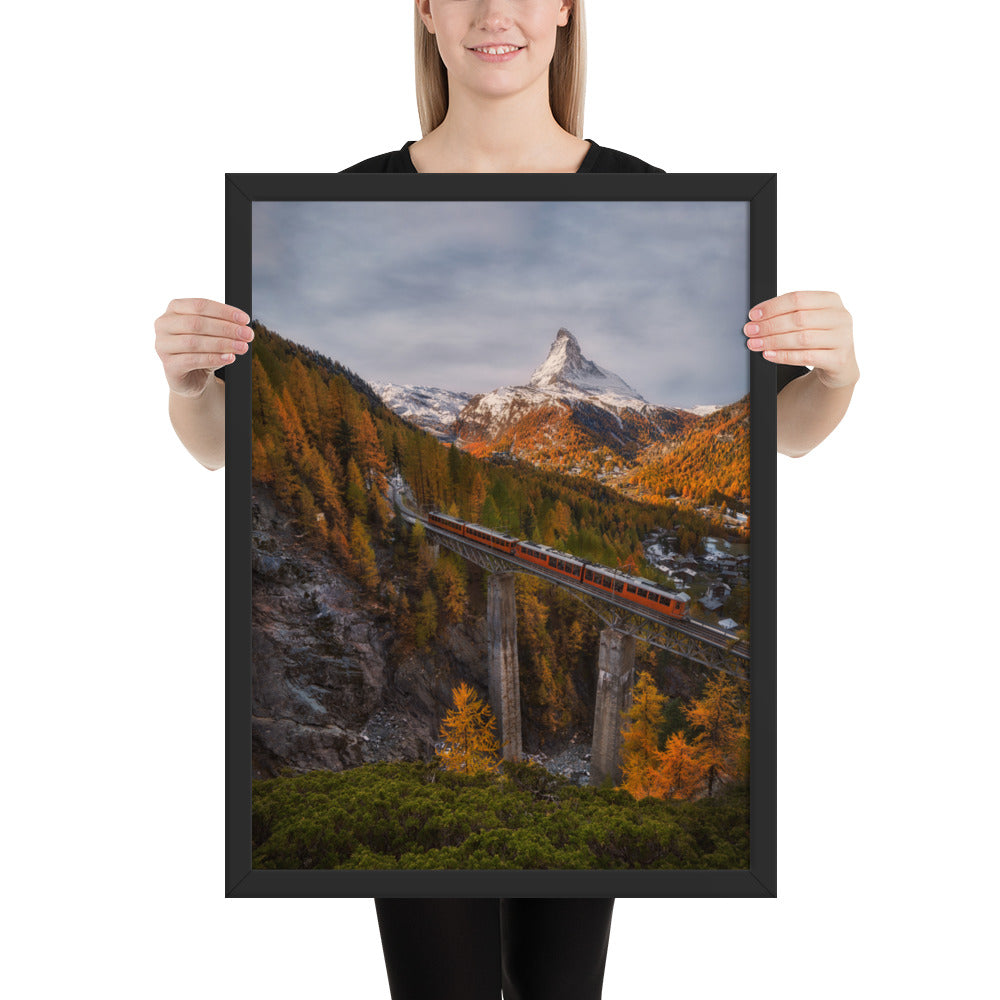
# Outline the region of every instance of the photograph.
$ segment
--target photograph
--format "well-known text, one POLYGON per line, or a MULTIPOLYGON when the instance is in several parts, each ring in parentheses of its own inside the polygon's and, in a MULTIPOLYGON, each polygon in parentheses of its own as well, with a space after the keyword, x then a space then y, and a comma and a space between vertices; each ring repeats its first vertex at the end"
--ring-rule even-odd
POLYGON ((252 867, 256 870, 747 870, 750 856, 750 362, 741 329, 748 302, 749 207, 746 201, 563 201, 255 201, 252 207, 252 382, 251 557, 252 867))

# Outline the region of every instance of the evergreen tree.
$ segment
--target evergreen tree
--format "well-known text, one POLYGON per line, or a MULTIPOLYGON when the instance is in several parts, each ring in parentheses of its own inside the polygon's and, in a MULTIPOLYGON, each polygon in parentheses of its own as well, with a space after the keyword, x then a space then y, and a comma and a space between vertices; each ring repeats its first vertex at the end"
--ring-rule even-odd
POLYGON ((749 625, 750 599, 750 592, 749 585, 737 583, 732 589, 721 611, 721 616, 731 618, 744 625, 749 625))
POLYGON ((522 529, 525 539, 532 541, 537 541, 537 521, 535 516, 534 507, 529 500, 522 518, 522 529))
POLYGON ((500 516, 492 496, 487 495, 483 505, 480 517, 480 523, 485 527, 496 529, 501 527, 500 520, 500 516))

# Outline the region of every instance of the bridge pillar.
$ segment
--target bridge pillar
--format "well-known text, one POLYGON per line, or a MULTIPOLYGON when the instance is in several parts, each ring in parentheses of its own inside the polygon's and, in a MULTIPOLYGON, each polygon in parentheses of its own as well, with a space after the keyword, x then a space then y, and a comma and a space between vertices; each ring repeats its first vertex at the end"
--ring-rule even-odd
POLYGON ((517 761, 522 760, 521 720, 516 630, 516 607, 514 581, 514 572, 490 573, 488 580, 487 603, 487 626, 489 693, 490 704, 497 721, 498 739, 501 744, 506 740, 508 745, 502 751, 503 759, 517 761))
POLYGON ((598 679, 589 783, 593 786, 598 785, 609 774, 616 785, 621 782, 620 756, 622 719, 621 713, 631 707, 636 643, 636 638, 609 627, 602 630, 600 635, 598 679))

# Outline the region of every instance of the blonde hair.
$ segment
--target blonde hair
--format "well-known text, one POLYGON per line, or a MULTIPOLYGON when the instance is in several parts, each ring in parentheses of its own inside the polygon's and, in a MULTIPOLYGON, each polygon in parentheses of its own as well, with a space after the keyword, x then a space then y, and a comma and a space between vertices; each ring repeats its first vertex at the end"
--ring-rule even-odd
MULTIPOLYGON (((555 48, 549 70, 549 100, 554 118, 563 129, 579 138, 583 138, 583 117, 586 70, 586 39, 583 0, 574 0, 567 25, 558 27, 555 48)), ((415 70, 417 103, 422 135, 429 133, 444 121, 448 106, 447 70, 439 54, 435 38, 426 28, 414 3, 415 70)))

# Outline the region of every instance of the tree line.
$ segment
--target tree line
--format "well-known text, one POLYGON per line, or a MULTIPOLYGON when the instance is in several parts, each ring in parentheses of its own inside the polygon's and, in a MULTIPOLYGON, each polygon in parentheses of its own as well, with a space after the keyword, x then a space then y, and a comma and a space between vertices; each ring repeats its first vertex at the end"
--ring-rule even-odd
MULTIPOLYGON (((707 680, 701 695, 686 706, 659 693, 649 671, 641 671, 633 689, 630 707, 623 712, 621 759, 622 782, 614 787, 627 792, 634 798, 690 799, 713 795, 723 783, 745 784, 749 778, 749 724, 747 706, 747 685, 720 673, 707 680)), ((467 774, 499 772, 503 749, 495 733, 496 720, 490 707, 463 682, 453 690, 453 706, 442 720, 440 738, 444 747, 435 753, 444 768, 467 774)))
POLYGON ((398 469, 424 509, 437 508, 467 520, 613 567, 633 555, 645 576, 662 583, 668 578, 644 561, 642 539, 658 527, 676 531, 683 552, 692 550, 710 529, 706 520, 688 507, 635 502, 594 481, 543 470, 526 463, 495 464, 448 445, 400 418, 382 403, 362 379, 348 369, 255 323, 252 374, 252 477, 272 488, 280 504, 296 514, 299 529, 307 540, 331 553, 374 593, 383 581, 374 547, 391 539, 392 511, 386 498, 387 476, 398 469))
MULTIPOLYGON (((435 552, 420 523, 411 527, 395 516, 386 497, 388 476, 398 469, 424 508, 433 508, 615 568, 631 558, 641 574, 664 585, 670 579, 645 562, 641 540, 658 527, 673 531, 683 552, 696 548, 709 522, 692 509, 637 503, 598 483, 532 467, 526 463, 495 464, 445 444, 391 412, 357 373, 256 323, 252 373, 252 479, 272 490, 279 505, 293 513, 302 541, 325 553, 388 609, 395 624, 394 655, 430 651, 442 629, 465 620, 472 609, 480 610, 486 585, 485 573, 446 551, 435 552)), ((587 686, 598 629, 590 614, 560 588, 520 573, 517 578, 517 626, 526 710, 549 733, 588 721, 587 686)))

